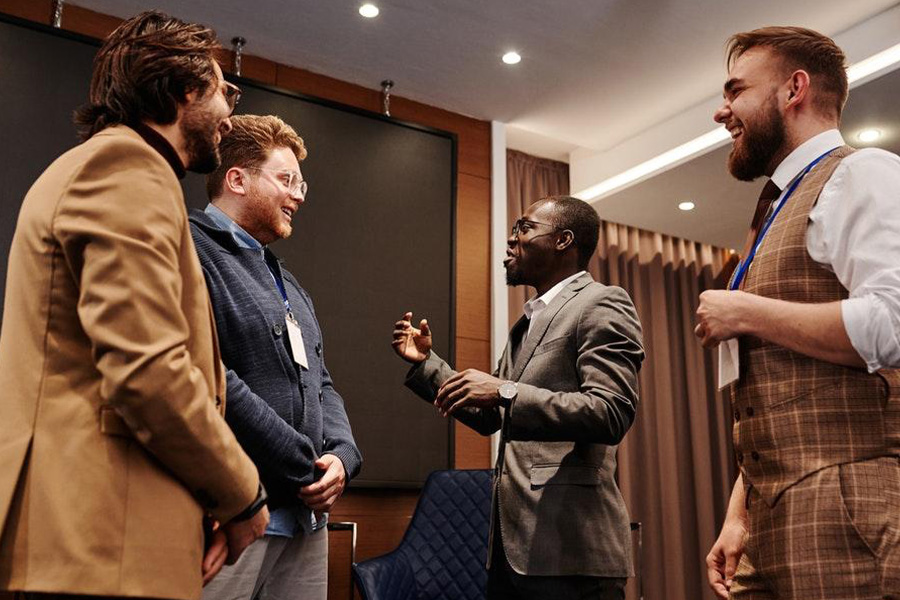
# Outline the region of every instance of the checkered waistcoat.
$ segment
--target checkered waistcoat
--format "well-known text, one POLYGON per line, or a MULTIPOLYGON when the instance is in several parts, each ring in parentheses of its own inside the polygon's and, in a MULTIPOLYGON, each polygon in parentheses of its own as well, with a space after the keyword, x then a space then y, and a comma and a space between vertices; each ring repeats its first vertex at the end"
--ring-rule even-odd
MULTIPOLYGON (((740 337, 740 379, 732 388, 734 446, 745 484, 754 486, 768 505, 773 507, 785 490, 805 477, 825 467, 881 456, 900 454, 900 370, 883 370, 873 374, 811 358, 751 336, 740 337)), ((745 292, 792 302, 823 303, 846 299, 848 294, 835 275, 812 260, 807 251, 806 237, 809 214, 824 186, 842 159, 855 151, 844 145, 825 158, 807 175, 781 210, 761 245, 741 287, 745 292)), ((849 196, 838 201, 854 202, 849 196)))

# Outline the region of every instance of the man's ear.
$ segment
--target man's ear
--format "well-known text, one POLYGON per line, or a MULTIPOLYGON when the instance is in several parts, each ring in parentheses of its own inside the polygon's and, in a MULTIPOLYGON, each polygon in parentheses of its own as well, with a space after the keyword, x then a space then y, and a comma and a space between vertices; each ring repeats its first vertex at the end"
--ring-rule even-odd
POLYGON ((200 97, 200 93, 196 90, 192 90, 185 93, 183 99, 177 103, 182 107, 191 105, 197 101, 200 97))
POLYGON ((247 195, 247 186, 248 180, 245 171, 237 167, 232 167, 225 173, 223 185, 226 190, 237 195, 247 195))
POLYGON ((795 107, 802 103, 808 96, 810 92, 810 76, 806 71, 801 69, 793 72, 788 81, 788 89, 786 107, 788 108, 795 107))
POLYGON ((574 244, 574 235, 572 231, 567 229, 568 230, 564 230, 558 235, 556 243, 556 249, 559 251, 563 251, 568 248, 574 244))

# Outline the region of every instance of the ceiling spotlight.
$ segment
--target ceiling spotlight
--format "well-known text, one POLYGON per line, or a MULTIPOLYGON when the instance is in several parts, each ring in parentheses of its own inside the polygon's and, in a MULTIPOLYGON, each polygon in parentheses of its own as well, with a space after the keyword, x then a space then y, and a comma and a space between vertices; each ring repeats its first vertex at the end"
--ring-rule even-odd
POLYGON ((521 61, 521 57, 518 53, 514 51, 510 51, 503 55, 502 58, 503 62, 507 64, 512 65, 519 63, 521 61))
POLYGON ((872 128, 868 128, 870 129, 865 129, 860 132, 857 137, 858 137, 859 141, 866 143, 874 142, 880 138, 882 134, 880 130, 872 128))
POLYGON ((367 3, 362 5, 359 9, 359 14, 364 17, 369 18, 374 18, 378 16, 380 11, 378 7, 371 3, 367 3))
POLYGON ((678 204, 678 208, 683 211, 690 211, 694 209, 695 207, 695 203, 690 201, 686 201, 678 204))

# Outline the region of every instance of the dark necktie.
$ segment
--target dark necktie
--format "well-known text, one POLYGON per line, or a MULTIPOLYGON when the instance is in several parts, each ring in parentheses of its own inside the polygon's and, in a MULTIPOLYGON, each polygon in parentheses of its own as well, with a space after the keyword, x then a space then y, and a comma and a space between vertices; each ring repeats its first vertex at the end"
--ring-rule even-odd
POLYGON ((770 179, 763 188, 759 197, 758 203, 745 244, 741 253, 741 260, 744 260, 749 254, 757 240, 761 230, 772 209, 773 203, 780 195, 782 191, 770 179))

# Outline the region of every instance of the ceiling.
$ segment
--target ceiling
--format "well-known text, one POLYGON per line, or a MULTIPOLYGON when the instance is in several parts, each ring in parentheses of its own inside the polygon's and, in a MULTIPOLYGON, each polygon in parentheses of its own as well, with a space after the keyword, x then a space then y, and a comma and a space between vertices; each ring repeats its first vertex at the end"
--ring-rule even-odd
MULTIPOLYGON (((594 154, 598 182, 632 140, 654 136, 654 131, 692 110, 703 113, 704 129, 684 139, 713 128, 703 105, 720 92, 724 74, 723 43, 731 33, 771 24, 800 24, 834 36, 900 5, 898 0, 761 0, 750 2, 720 0, 372 0, 382 11, 376 19, 364 19, 356 12, 363 0, 217 0, 70 0, 74 4, 124 18, 151 7, 214 27, 225 45, 236 34, 248 39, 245 52, 375 89, 387 78, 394 80, 394 94, 481 119, 506 123, 508 147, 559 160, 594 154), (522 55, 521 64, 510 66, 501 63, 501 55, 512 48, 522 55)), ((594 204, 604 218, 724 246, 740 245, 755 186, 730 182, 724 167, 725 149, 720 149, 594 204), (686 218, 670 203, 673 195, 693 197, 698 208, 686 218)), ((870 100, 860 99, 869 84, 851 92, 851 113, 859 103, 860 119, 896 116, 888 100, 897 90, 870 100)), ((890 22, 887 35, 900 41, 900 31, 890 22)), ((891 131, 900 131, 896 118, 891 131)))
MULTIPOLYGON (((593 204, 603 219, 738 250, 742 247, 764 179, 749 183, 737 181, 726 170, 726 161, 732 145, 728 145, 698 157, 674 169, 667 171, 593 204), (697 207, 692 211, 680 211, 677 206, 681 201, 693 201, 697 207)), ((872 145, 900 154, 900 113, 897 109, 897 100, 900 96, 900 70, 895 70, 852 91, 844 111, 841 130, 847 143, 859 148, 869 146, 856 137, 865 128, 878 128, 883 137, 872 145)))

